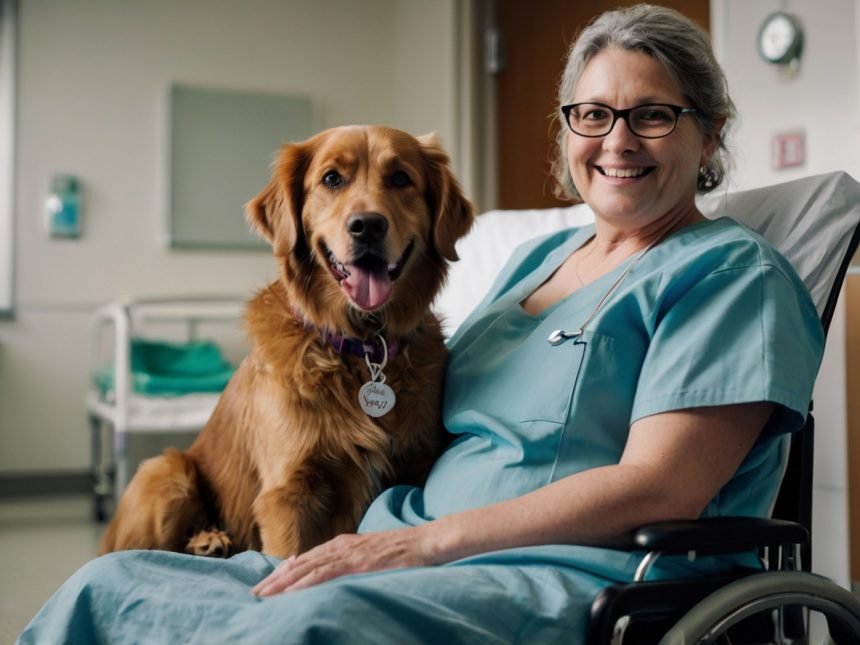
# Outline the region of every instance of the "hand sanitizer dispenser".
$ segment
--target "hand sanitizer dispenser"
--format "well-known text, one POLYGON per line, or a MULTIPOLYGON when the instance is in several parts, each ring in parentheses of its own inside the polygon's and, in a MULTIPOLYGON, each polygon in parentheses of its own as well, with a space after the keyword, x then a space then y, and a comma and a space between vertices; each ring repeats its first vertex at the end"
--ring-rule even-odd
POLYGON ((46 225, 49 234, 53 237, 75 238, 81 235, 81 198, 80 183, 76 177, 69 175, 55 175, 51 181, 48 194, 46 198, 46 225))

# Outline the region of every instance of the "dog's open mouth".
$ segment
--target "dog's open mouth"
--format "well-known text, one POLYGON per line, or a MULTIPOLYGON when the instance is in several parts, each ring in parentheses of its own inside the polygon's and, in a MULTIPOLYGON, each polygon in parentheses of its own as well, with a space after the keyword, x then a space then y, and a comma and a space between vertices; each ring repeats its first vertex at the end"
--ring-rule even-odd
POLYGON ((410 241, 400 258, 395 263, 390 263, 372 252, 368 252, 348 263, 342 263, 323 242, 322 247, 327 257, 331 271, 351 302, 357 307, 365 311, 373 311, 385 305, 390 299, 394 283, 400 275, 414 248, 414 241, 410 241))

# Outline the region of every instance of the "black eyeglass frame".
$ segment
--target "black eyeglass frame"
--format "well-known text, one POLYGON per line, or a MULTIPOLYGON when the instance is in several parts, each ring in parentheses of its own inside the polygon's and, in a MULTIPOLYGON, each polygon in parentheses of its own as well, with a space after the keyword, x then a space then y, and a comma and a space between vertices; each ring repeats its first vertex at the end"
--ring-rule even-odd
POLYGON ((670 135, 676 128, 681 115, 698 112, 695 108, 687 108, 673 104, 661 103, 647 103, 624 109, 616 109, 603 103, 590 101, 565 105, 560 108, 569 129, 576 135, 588 138, 600 138, 609 135, 620 117, 623 120, 632 134, 638 137, 646 139, 659 139, 670 135), (675 119, 671 129, 664 134, 653 136, 639 134, 631 125, 629 117, 633 111, 652 106, 668 108, 674 113, 675 119), (593 134, 583 134, 574 130, 570 122, 570 112, 575 108, 582 105, 594 105, 603 108, 612 113, 613 117, 611 124, 605 133, 597 135, 593 134))

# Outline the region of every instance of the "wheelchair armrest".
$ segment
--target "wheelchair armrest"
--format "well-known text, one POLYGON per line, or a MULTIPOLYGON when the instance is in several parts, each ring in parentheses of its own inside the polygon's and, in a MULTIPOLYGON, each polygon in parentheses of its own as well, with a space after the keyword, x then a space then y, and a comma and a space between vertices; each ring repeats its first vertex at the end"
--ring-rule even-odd
POLYGON ((632 534, 632 547, 652 552, 673 553, 682 553, 693 551, 704 554, 741 552, 767 546, 793 544, 803 545, 809 541, 809 531, 800 524, 782 520, 751 517, 713 517, 687 521, 667 521, 641 527, 632 534))

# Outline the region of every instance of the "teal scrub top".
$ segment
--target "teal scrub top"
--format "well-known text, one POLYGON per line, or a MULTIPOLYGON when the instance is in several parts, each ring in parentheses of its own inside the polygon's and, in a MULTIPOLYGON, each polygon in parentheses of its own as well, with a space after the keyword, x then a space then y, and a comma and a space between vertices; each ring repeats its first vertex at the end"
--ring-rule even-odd
MULTIPOLYGON (((583 470, 620 462, 631 424, 642 417, 679 409, 764 401, 778 404, 763 434, 736 473, 708 505, 703 516, 769 516, 785 462, 786 433, 802 428, 823 350, 823 331, 815 306, 791 265, 762 238, 734 220, 724 218, 694 224, 675 233, 641 257, 579 336, 554 347, 546 340, 555 329, 571 332, 581 327, 632 259, 534 316, 519 304, 554 272, 566 258, 594 235, 594 225, 553 234, 525 243, 516 251, 481 304, 450 338, 450 360, 444 396, 444 423, 456 439, 434 467, 424 488, 398 487, 384 493, 369 509, 359 530, 368 531, 418 524, 438 517, 516 497, 583 470)), ((627 568, 636 566, 618 555, 612 557, 627 568)), ((626 578, 627 570, 612 572, 626 578)))

